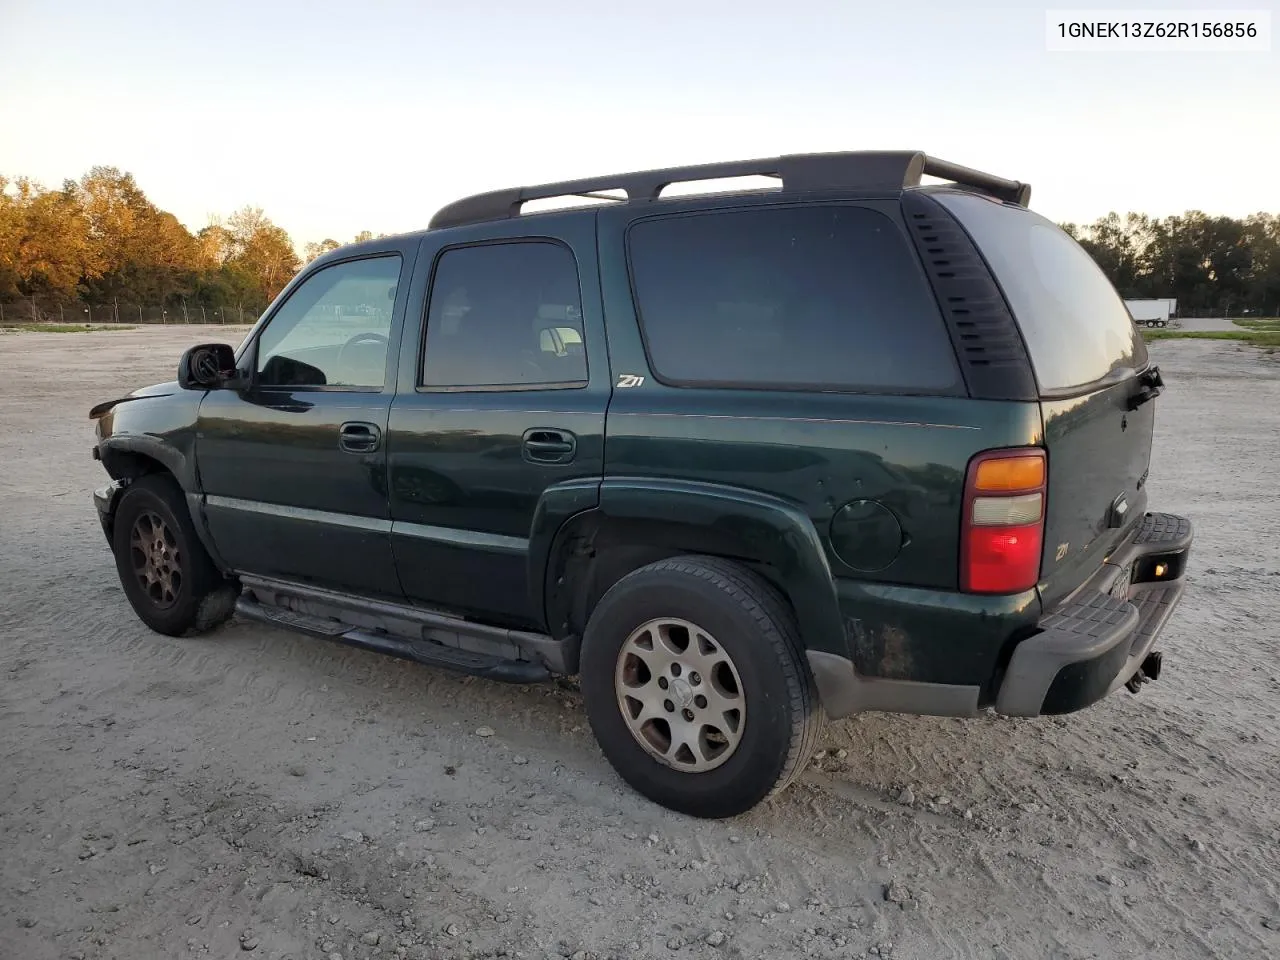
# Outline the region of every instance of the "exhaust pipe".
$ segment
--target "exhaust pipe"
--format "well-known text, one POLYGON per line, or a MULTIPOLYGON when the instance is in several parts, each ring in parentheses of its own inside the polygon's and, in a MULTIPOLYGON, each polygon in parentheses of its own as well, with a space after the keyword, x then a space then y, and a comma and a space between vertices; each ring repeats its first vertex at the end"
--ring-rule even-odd
POLYGON ((1162 664, 1162 652, 1150 652, 1144 659, 1140 667, 1125 685, 1130 692, 1137 693, 1140 687, 1145 683, 1157 680, 1160 675, 1162 664))

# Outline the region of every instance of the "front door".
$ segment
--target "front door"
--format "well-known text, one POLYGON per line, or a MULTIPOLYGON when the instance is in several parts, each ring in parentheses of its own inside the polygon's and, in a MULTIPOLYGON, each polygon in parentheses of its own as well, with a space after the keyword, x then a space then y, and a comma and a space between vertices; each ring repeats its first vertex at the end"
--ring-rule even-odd
POLYGON ((520 221, 484 227, 485 242, 468 243, 453 230, 448 245, 428 233, 419 256, 418 270, 429 278, 429 292, 410 303, 400 365, 399 389, 390 414, 389 473, 394 549, 402 583, 410 600, 517 627, 542 629, 541 584, 531 581, 530 538, 540 508, 547 524, 596 503, 603 466, 603 433, 611 386, 596 270, 594 219, 580 216, 539 216, 536 236, 520 221), (425 321, 425 336, 411 338, 408 331, 425 321))
POLYGON ((234 570, 397 599, 402 597, 390 544, 390 521, 386 482, 386 434, 394 382, 395 355, 414 250, 387 240, 385 248, 321 266, 295 282, 285 298, 255 332, 240 361, 253 369, 252 385, 243 391, 211 390, 201 402, 196 447, 208 527, 221 556, 234 570))

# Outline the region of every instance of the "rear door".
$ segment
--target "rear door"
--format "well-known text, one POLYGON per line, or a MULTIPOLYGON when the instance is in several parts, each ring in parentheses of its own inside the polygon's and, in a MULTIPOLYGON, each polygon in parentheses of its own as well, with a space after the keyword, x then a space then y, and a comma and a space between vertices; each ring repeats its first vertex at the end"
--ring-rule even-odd
POLYGON ((397 396, 390 410, 388 478, 392 521, 392 542, 401 582, 410 600, 518 627, 541 628, 542 584, 530 582, 530 541, 536 519, 551 532, 566 515, 596 504, 603 467, 603 432, 611 390, 596 265, 594 215, 572 213, 427 234, 417 260, 424 282, 415 282, 402 348, 397 396))
POLYGON ((1144 343, 1118 293, 1085 250, 1051 221, 1029 210, 958 192, 943 192, 936 195, 970 233, 991 268, 1022 331, 1039 386, 1049 467, 1041 593, 1049 607, 1084 582, 1143 514, 1156 404, 1146 399, 1153 375, 1144 343))

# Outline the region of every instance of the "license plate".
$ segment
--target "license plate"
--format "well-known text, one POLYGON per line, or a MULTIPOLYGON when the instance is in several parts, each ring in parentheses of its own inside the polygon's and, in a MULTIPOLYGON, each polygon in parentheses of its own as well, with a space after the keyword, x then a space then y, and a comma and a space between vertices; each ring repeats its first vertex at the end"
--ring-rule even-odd
POLYGON ((1112 597, 1121 600, 1127 600, 1132 580, 1132 565, 1123 567, 1113 583, 1110 593, 1112 597))

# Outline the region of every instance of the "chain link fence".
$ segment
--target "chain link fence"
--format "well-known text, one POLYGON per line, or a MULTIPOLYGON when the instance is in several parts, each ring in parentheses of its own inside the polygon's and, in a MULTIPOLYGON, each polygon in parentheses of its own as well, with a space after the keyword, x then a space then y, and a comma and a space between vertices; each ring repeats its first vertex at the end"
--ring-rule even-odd
POLYGON ((86 303, 78 301, 46 301, 36 297, 12 301, 0 301, 0 325, 52 323, 59 324, 91 324, 152 325, 211 324, 248 325, 257 321, 262 308, 249 305, 233 305, 213 307, 187 303, 164 305, 148 305, 115 300, 104 303, 86 303))

